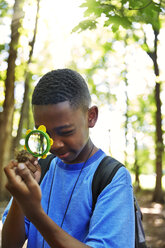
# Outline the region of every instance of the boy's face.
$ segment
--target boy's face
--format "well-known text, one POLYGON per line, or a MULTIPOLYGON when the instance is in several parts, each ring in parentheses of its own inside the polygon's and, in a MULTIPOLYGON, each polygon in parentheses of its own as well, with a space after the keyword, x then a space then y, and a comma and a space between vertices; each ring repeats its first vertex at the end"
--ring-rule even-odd
POLYGON ((86 158, 88 150, 84 149, 88 141, 89 137, 89 122, 88 111, 83 111, 81 108, 77 109, 72 109, 68 101, 62 103, 47 105, 33 105, 33 112, 36 129, 41 125, 45 125, 47 132, 54 142, 51 148, 50 152, 54 154, 66 163, 75 163, 84 161, 86 158))

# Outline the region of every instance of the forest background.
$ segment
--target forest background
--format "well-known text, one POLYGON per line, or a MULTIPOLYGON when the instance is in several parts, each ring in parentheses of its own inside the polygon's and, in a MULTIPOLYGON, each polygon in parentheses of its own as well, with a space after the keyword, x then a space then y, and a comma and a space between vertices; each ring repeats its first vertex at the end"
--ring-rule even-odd
MULTIPOLYGON (((149 196, 149 200, 161 216, 161 222, 156 218, 157 227, 165 226, 164 222, 165 178, 164 154, 165 136, 165 72, 164 67, 165 45, 165 0, 159 0, 83 0, 65 0, 61 1, 53 0, 0 0, 0 201, 9 200, 9 195, 5 188, 5 177, 3 169, 9 160, 14 157, 15 149, 22 149, 27 129, 34 127, 31 106, 31 94, 34 87, 43 74, 53 69, 68 67, 78 71, 83 75, 89 85, 93 103, 99 106, 100 112, 97 125, 91 132, 92 138, 98 146, 125 164, 131 173, 135 191, 140 198, 143 207, 143 200, 149 196), (142 189, 149 190, 146 196, 141 195, 142 189)), ((158 247, 165 247, 165 242, 162 237, 158 247)))

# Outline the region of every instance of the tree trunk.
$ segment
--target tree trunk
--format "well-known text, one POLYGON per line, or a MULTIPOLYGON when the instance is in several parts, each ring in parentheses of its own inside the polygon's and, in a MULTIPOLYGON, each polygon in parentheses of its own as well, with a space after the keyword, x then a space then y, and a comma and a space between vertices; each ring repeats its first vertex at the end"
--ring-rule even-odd
MULTIPOLYGON (((126 167, 128 166, 127 155, 128 157, 127 151, 128 143, 129 143, 128 139, 127 135, 128 137, 128 132, 129 116, 129 106, 128 89, 128 81, 127 77, 128 69, 127 71, 128 67, 127 69, 128 66, 125 59, 124 60, 124 64, 125 68, 123 72, 123 80, 125 84, 125 99, 126 103, 125 118, 124 130, 125 138, 125 144, 124 159, 124 163, 126 167)), ((126 48, 128 44, 127 41, 129 37, 128 33, 127 33, 125 39, 124 38, 125 50, 126 51, 127 51, 126 48)), ((125 58, 127 54, 127 52, 125 52, 125 58)))
POLYGON ((14 105, 14 93, 15 71, 15 63, 17 56, 17 48, 20 35, 19 31, 18 31, 21 26, 21 21, 23 17, 22 2, 23 1, 17 0, 16 0, 14 5, 13 12, 13 16, 11 26, 11 39, 9 52, 7 73, 5 83, 5 98, 3 106, 2 120, 0 124, 0 130, 1 134, 0 141, 1 146, 0 147, 0 155, 1 153, 0 160, 0 198, 4 198, 7 194, 8 195, 6 190, 5 189, 5 178, 4 174, 3 169, 6 163, 10 160, 10 156, 12 139, 12 127, 13 123, 14 105))
POLYGON ((156 154, 156 183, 154 192, 153 197, 153 201, 161 203, 164 203, 163 193, 162 186, 162 163, 163 147, 162 128, 162 124, 161 109, 161 105, 160 94, 161 90, 160 87, 161 87, 160 83, 156 83, 155 90, 155 97, 157 109, 156 112, 156 146, 155 150, 156 154))
MULTIPOLYGON (((155 100, 156 106, 155 121, 156 125, 155 142, 156 165, 156 183, 154 192, 153 197, 153 201, 157 202, 162 203, 164 202, 162 186, 162 166, 163 146, 162 127, 162 123, 161 104, 160 95, 161 91, 161 87, 160 83, 156 82, 155 87, 155 100)), ((154 43, 154 51, 149 53, 148 53, 152 60, 154 65, 154 71, 157 78, 159 75, 159 67, 157 61, 157 52, 158 36, 159 32, 156 30, 154 30, 154 38, 155 36, 154 43)))
POLYGON ((140 172, 138 162, 138 146, 136 137, 134 135, 134 152, 135 156, 134 165, 135 179, 135 191, 139 191, 140 189, 140 179, 139 181, 140 172))
POLYGON ((28 117, 29 111, 28 109, 29 105, 29 83, 30 85, 29 73, 27 73, 25 80, 24 90, 25 88, 24 93, 23 102, 21 107, 20 118, 17 132, 17 136, 13 139, 13 143, 12 152, 14 153, 15 148, 18 148, 19 147, 19 143, 22 133, 23 123, 26 118, 30 118, 28 117))
MULTIPOLYGON (((29 97, 30 83, 30 79, 31 75, 29 72, 28 67, 31 62, 34 49, 35 40, 36 40, 37 27, 38 23, 39 7, 40 0, 37 0, 37 8, 35 24, 34 30, 33 37, 32 41, 30 42, 29 43, 30 50, 29 57, 27 64, 27 69, 25 73, 25 87, 23 101, 21 109, 20 118, 17 132, 17 136, 14 138, 13 143, 13 152, 15 148, 19 146, 19 142, 21 138, 23 125, 24 121, 24 120, 28 119, 29 119, 29 110, 30 102, 29 97)), ((28 125, 28 120, 27 121, 27 128, 29 128, 28 125)))
MULTIPOLYGON (((128 140, 128 136, 127 138, 128 132, 128 124, 129 120, 128 122, 129 115, 128 117, 129 106, 129 102, 127 90, 128 86, 128 82, 126 76, 124 79, 126 90, 125 89, 126 104, 125 119, 124 131, 125 133, 125 150, 124 154, 125 156, 124 160, 126 161, 124 161, 126 168, 128 164, 127 158, 127 154, 128 140)), ((127 74, 127 71, 125 71, 126 73, 124 74, 127 74)))

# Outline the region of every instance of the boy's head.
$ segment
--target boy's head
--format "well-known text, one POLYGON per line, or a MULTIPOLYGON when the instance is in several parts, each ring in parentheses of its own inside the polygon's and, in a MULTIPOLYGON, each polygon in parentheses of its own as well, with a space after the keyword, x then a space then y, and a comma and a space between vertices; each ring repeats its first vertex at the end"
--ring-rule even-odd
POLYGON ((89 138, 89 128, 93 128, 97 120, 98 110, 96 106, 90 107, 91 99, 87 85, 84 79, 75 71, 68 69, 60 69, 58 70, 54 70, 44 75, 40 80, 34 90, 32 98, 33 110, 33 115, 36 128, 37 128, 41 125, 45 125, 48 134, 53 140, 53 144, 50 151, 52 153, 67 163, 83 162, 88 154, 92 144, 89 138))
POLYGON ((91 101, 91 99, 89 91, 86 83, 82 76, 78 73, 77 72, 70 69, 57 69, 59 70, 54 70, 49 72, 42 77, 35 88, 32 97, 32 104, 35 105, 41 105, 56 104, 61 102, 68 101, 69 102, 71 107, 75 109, 80 108, 80 107, 85 110, 89 108, 91 101))

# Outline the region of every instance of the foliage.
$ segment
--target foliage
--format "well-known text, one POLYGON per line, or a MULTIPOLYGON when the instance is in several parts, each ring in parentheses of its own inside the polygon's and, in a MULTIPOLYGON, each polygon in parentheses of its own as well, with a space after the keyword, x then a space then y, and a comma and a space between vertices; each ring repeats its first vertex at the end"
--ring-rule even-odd
MULTIPOLYGON (((141 172, 153 171, 154 153, 152 146, 154 147, 155 121, 155 112, 156 110, 154 96, 151 88, 148 87, 143 95, 140 93, 136 99, 132 99, 128 93, 128 101, 127 103, 124 94, 129 92, 129 85, 131 80, 129 78, 130 67, 127 63, 127 56, 131 53, 129 50, 131 46, 140 47, 151 57, 154 47, 154 42, 151 46, 147 41, 147 35, 145 32, 145 26, 149 27, 153 30, 159 30, 164 19, 165 3, 162 1, 138 0, 85 0, 81 6, 84 10, 84 20, 77 25, 72 32, 79 32, 84 31, 84 38, 80 49, 75 47, 72 52, 72 61, 68 66, 78 71, 84 75, 88 81, 94 102, 98 102, 101 107, 106 104, 114 111, 120 99, 120 107, 123 117, 121 125, 121 129, 125 128, 124 124, 126 114, 128 117, 127 135, 129 139, 128 145, 132 145, 133 143, 130 137, 132 134, 136 136, 138 145, 138 162, 141 172), (120 92, 122 88, 123 83, 125 92, 120 92), (117 50, 119 45, 121 49, 117 50), (92 30, 90 33, 87 29, 92 30)), ((15 109, 12 135, 15 137, 17 133, 23 99, 18 97, 18 90, 22 97, 25 86, 25 78, 27 71, 29 75, 30 95, 33 87, 41 74, 45 73, 48 69, 52 68, 52 46, 49 41, 42 43, 42 48, 38 58, 34 56, 27 69, 27 67, 30 51, 30 44, 32 40, 33 29, 34 25, 28 23, 33 17, 29 17, 25 10, 25 15, 23 21, 23 26, 19 29, 20 35, 19 45, 17 47, 18 54, 16 62, 15 77, 15 109)), ((0 0, 0 15, 1 13, 0 23, 9 31, 4 34, 4 38, 2 42, 0 41, 0 59, 1 63, 0 68, 0 111, 3 111, 2 107, 5 96, 5 91, 4 82, 6 77, 7 65, 7 60, 9 53, 10 31, 10 26, 12 11, 12 7, 4 0, 0 0), (9 22, 5 22, 7 16, 9 22)), ((29 119, 24 122, 22 132, 22 139, 29 124, 33 126, 32 116, 31 112, 29 119)), ((34 8, 36 1, 28 0, 24 5, 34 8)), ((134 167, 131 159, 130 168, 134 167)), ((39 47, 37 42, 36 49, 39 47)), ((148 71, 152 71, 149 67, 148 71)))
MULTIPOLYGON (((99 1, 91 0, 87 0, 80 6, 85 9, 84 15, 87 19, 85 21, 87 24, 91 17, 95 22, 95 27, 97 22, 98 18, 104 15, 106 19, 104 26, 108 26, 110 25, 113 32, 116 32, 119 28, 121 26, 126 29, 131 29, 134 23, 142 23, 151 24, 154 30, 159 30, 161 24, 159 20, 158 15, 164 12, 164 5, 163 1, 159 3, 149 0, 146 4, 146 0, 125 0, 121 1, 117 0, 97 0, 99 1)), ((83 22, 80 22, 78 26, 74 30, 80 29, 82 31, 88 28, 87 25, 82 25, 83 22)))
POLYGON ((6 16, 7 12, 8 12, 9 6, 7 2, 8 1, 2 0, 0 0, 0 18, 1 16, 0 21, 1 22, 3 17, 6 16))
MULTIPOLYGON (((25 84, 27 73, 29 80, 29 87, 33 81, 31 76, 37 72, 33 68, 33 61, 29 61, 30 55, 32 49, 31 47, 35 22, 35 10, 32 15, 28 10, 28 12, 25 11, 25 15, 24 16, 20 10, 18 14, 19 20, 21 24, 19 30, 20 37, 18 42, 15 47, 17 50, 17 56, 15 64, 16 64, 14 74, 15 79, 14 86, 14 107, 13 126, 12 135, 13 141, 18 133, 18 128, 20 120, 21 114, 21 110, 24 100, 23 96, 25 92, 25 84), (31 62, 29 67, 26 65, 31 62), (30 13, 30 18, 28 17, 29 13, 30 13), (30 22, 30 25, 27 24, 30 22)), ((0 1, 0 5, 2 6, 3 15, 1 15, 0 23, 2 23, 0 27, 2 31, 5 30, 3 37, 1 35, 0 42, 0 58, 1 62, 0 73, 0 83, 1 89, 0 94, 1 98, 0 105, 0 113, 2 117, 3 111, 3 106, 5 98, 5 85, 4 83, 6 79, 7 73, 7 66, 8 68, 7 60, 9 56, 10 51, 9 50, 9 45, 12 39, 11 34, 11 25, 13 9, 13 5, 9 4, 9 2, 5 1, 0 1)), ((24 130, 28 130, 27 129, 34 124, 32 124, 32 119, 30 112, 28 117, 28 111, 29 105, 24 112, 26 116, 23 122, 22 130, 22 134, 24 137, 24 130)), ((32 9, 36 8, 36 3, 40 1, 33 1, 30 0, 26 1, 20 1, 20 5, 23 9, 30 8, 32 9)), ((28 92, 31 92, 30 88, 28 92)), ((30 103, 30 99, 28 95, 29 101, 30 103)))
MULTIPOLYGON (((85 8, 84 15, 86 23, 92 18, 97 26, 100 20, 102 18, 104 27, 113 32, 116 39, 121 40, 122 35, 127 43, 125 44, 128 45, 128 43, 131 39, 138 43, 141 47, 149 56, 151 58, 154 65, 154 71, 156 75, 159 75, 159 70, 157 62, 157 38, 161 27, 161 23, 163 18, 163 15, 165 8, 163 0, 159 2, 150 0, 146 2, 146 0, 125 0, 121 1, 113 0, 100 0, 96 1, 92 0, 85 0, 81 6, 83 8, 85 8), (154 41, 152 47, 149 46, 147 42, 146 34, 143 28, 144 24, 147 25, 151 25, 154 36, 154 41), (127 30, 126 32, 123 32, 123 28, 127 30)), ((129 110, 129 112, 125 115, 132 118, 128 118, 128 123, 125 125, 131 125, 135 133, 141 132, 151 136, 154 144, 154 135, 155 129, 160 130, 159 124, 155 118, 156 107, 158 107, 159 100, 155 101, 155 97, 152 96, 152 102, 149 107, 146 103, 146 99, 140 97, 136 103, 136 107, 139 106, 138 112, 133 109, 132 106, 127 106, 127 111, 129 110), (130 107, 132 109, 132 113, 130 113, 130 107), (137 120, 132 122, 131 119, 137 120), (151 110, 150 106, 153 107, 151 110)), ((83 31, 88 28, 86 26, 82 26, 80 22, 75 29, 83 31)), ((125 78, 127 75, 127 67, 123 74, 125 78)), ((151 96, 147 96, 148 100, 150 100, 151 96)), ((141 149, 138 145, 138 153, 141 149)), ((129 131, 127 126, 126 135, 129 131)), ((144 155, 145 153, 145 148, 143 147, 144 155)), ((156 156, 162 156, 157 153, 156 156)), ((127 101, 127 105, 131 102, 127 101)), ((157 137, 160 136, 156 132, 157 137)), ((161 176, 159 174, 159 182, 161 176)), ((123 80, 127 80, 126 78, 123 80)))
POLYGON ((96 21, 92 19, 88 19, 90 20, 85 20, 80 23, 78 27, 77 25, 74 29, 73 27, 73 32, 79 31, 79 32, 88 28, 90 30, 97 28, 96 27, 96 21))

